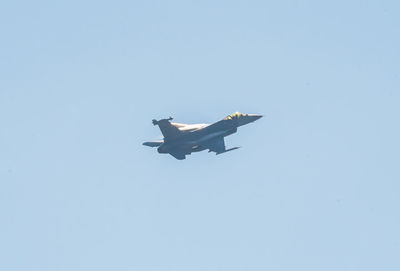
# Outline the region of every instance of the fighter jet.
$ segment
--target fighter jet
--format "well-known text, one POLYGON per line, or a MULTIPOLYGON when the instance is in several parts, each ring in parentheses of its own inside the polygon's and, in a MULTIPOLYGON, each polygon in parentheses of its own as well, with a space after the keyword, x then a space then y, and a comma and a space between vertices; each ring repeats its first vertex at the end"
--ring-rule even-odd
POLYGON ((193 152, 199 152, 207 149, 211 152, 215 152, 217 155, 240 148, 237 147, 226 149, 224 141, 224 137, 237 132, 237 128, 255 121, 261 118, 263 115, 249 114, 244 114, 236 112, 213 124, 185 124, 170 122, 173 118, 157 120, 153 119, 152 121, 153 125, 158 125, 163 135, 163 140, 159 141, 144 142, 143 145, 151 147, 157 147, 157 151, 160 153, 168 153, 180 161, 184 159, 193 152))

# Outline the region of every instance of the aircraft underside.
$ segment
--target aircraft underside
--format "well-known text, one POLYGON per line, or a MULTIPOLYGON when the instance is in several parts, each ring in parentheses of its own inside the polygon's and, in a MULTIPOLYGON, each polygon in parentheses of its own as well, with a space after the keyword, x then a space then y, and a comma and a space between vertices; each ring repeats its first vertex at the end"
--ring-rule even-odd
POLYGON ((226 150, 224 139, 225 138, 221 136, 210 139, 182 146, 168 146, 168 144, 159 147, 158 151, 161 153, 168 153, 177 159, 181 160, 185 159, 186 155, 190 155, 193 152, 199 152, 207 149, 211 152, 215 152, 217 155, 220 154, 240 148, 238 147, 231 148, 226 150))

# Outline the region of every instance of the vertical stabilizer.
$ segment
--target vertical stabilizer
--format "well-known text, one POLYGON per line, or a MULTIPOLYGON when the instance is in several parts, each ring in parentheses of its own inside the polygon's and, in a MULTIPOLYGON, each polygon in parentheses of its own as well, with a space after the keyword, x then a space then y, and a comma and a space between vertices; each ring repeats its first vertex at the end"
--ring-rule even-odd
POLYGON ((176 127, 171 124, 170 121, 171 119, 172 121, 172 117, 171 117, 167 119, 155 120, 155 119, 151 122, 153 122, 153 125, 158 125, 163 135, 166 140, 179 136, 182 132, 176 127))

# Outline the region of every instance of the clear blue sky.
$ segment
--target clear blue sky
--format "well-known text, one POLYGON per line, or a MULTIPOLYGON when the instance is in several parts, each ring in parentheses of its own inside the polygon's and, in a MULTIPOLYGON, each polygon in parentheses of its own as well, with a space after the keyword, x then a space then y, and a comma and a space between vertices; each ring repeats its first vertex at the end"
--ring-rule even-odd
POLYGON ((394 1, 11 1, 5 0, 0 3, 0 269, 7 271, 136 270, 144 271, 163 270, 283 270, 327 271, 331 270, 400 271, 400 143, 399 117, 400 113, 400 1, 394 1), (182 162, 140 144, 144 141, 157 139, 160 133, 151 123, 151 119, 173 116, 177 122, 196 123, 214 122, 235 111, 264 114, 264 118, 240 129, 238 133, 225 139, 227 147, 242 146, 241 149, 218 156, 205 152, 194 154, 182 162))

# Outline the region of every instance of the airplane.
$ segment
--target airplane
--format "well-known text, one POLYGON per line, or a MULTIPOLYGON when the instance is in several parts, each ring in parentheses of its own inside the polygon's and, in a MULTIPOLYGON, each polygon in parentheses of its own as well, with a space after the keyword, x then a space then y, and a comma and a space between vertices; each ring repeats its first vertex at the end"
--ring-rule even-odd
POLYGON ((159 141, 144 142, 143 145, 151 147, 157 147, 157 152, 164 154, 168 153, 179 160, 183 160, 193 152, 199 152, 207 149, 211 152, 215 152, 217 155, 240 148, 239 147, 235 147, 226 150, 224 139, 225 137, 237 132, 237 128, 255 121, 261 118, 263 115, 249 114, 243 114, 239 112, 236 112, 213 124, 185 124, 170 122, 173 118, 157 120, 153 119, 152 122, 154 126, 158 125, 163 135, 163 140, 159 141))

